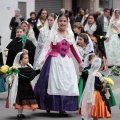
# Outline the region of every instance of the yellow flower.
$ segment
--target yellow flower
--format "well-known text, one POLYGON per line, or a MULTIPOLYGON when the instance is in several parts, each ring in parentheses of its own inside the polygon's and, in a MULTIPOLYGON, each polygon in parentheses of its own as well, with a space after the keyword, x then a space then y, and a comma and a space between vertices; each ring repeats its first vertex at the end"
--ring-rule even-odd
POLYGON ((12 66, 12 69, 17 70, 18 68, 16 66, 12 66))
POLYGON ((4 65, 2 66, 0 71, 3 73, 7 73, 9 69, 9 66, 8 65, 4 65))
POLYGON ((100 36, 100 39, 104 38, 102 37, 104 36, 100 36))
POLYGON ((114 81, 110 78, 106 77, 108 78, 105 78, 105 81, 112 86, 114 86, 114 81))
POLYGON ((10 67, 9 70, 12 70, 12 67, 10 67))

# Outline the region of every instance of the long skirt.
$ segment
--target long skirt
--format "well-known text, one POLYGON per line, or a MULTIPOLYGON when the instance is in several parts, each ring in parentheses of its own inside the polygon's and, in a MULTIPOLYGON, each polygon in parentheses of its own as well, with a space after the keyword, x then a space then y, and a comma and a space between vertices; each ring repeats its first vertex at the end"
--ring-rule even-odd
POLYGON ((39 79, 36 84, 35 86, 34 93, 35 91, 35 96, 37 100, 39 107, 39 109, 46 110, 61 111, 74 111, 78 110, 78 97, 76 96, 68 96, 52 95, 48 95, 47 90, 48 86, 49 74, 50 70, 51 58, 53 57, 49 56, 46 61, 41 71, 39 79))

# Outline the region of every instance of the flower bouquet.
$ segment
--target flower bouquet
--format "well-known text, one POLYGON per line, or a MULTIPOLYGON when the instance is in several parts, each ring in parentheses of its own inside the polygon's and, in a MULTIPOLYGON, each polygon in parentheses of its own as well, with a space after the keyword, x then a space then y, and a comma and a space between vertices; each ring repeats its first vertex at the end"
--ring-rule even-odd
POLYGON ((7 65, 3 65, 2 67, 1 65, 0 72, 0 73, 4 75, 4 76, 7 75, 8 75, 9 66, 7 65))
POLYGON ((119 76, 120 74, 120 68, 116 67, 118 66, 113 66, 111 69, 111 74, 115 76, 119 76))
POLYGON ((111 86, 114 86, 114 82, 111 78, 107 77, 105 77, 104 80, 105 83, 111 86))
POLYGON ((2 73, 5 79, 6 77, 6 81, 8 84, 12 84, 13 79, 14 75, 17 75, 15 74, 19 73, 19 69, 15 66, 10 67, 7 65, 3 65, 2 67, 1 65, 0 71, 1 75, 2 73))
POLYGON ((15 74, 19 73, 19 69, 15 66, 11 66, 13 67, 9 67, 8 71, 9 75, 14 74, 15 74))

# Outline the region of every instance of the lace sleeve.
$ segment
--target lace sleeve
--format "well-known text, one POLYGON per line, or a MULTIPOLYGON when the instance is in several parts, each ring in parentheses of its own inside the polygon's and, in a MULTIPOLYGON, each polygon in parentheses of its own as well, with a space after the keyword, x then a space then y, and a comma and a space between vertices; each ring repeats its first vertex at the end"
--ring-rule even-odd
POLYGON ((47 58, 49 53, 52 49, 51 45, 51 41, 47 40, 49 41, 46 41, 41 52, 41 55, 40 53, 34 62, 36 63, 34 67, 34 69, 41 69, 43 65, 44 64, 40 64, 44 62, 45 62, 46 58, 47 58))
POLYGON ((111 34, 112 25, 112 21, 111 21, 108 27, 108 28, 107 32, 106 37, 109 38, 111 34))

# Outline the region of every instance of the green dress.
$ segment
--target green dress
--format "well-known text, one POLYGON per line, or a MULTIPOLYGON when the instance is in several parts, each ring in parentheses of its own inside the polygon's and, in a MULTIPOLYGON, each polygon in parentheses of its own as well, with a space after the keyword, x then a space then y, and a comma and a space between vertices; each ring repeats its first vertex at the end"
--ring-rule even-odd
MULTIPOLYGON (((81 77, 78 84, 79 91, 78 102, 78 106, 80 103, 80 101, 82 96, 83 90, 84 90, 87 79, 88 75, 88 70, 90 69, 91 65, 88 67, 86 67, 82 73, 81 77)), ((107 85, 107 88, 109 88, 109 92, 110 96, 108 100, 109 106, 111 107, 116 105, 116 101, 114 95, 112 91, 112 89, 110 85, 107 85)), ((104 76, 102 72, 100 73, 104 76)))
POLYGON ((109 92, 110 96, 108 100, 108 102, 110 106, 111 107, 116 105, 116 101, 113 93, 110 85, 107 85, 107 88, 109 88, 109 92))
POLYGON ((78 106, 80 103, 80 102, 82 95, 86 82, 88 74, 88 70, 90 69, 90 65, 89 67, 86 67, 82 73, 82 74, 79 81, 78 85, 79 91, 78 102, 78 106))
MULTIPOLYGON (((110 107, 115 106, 116 106, 116 101, 114 95, 112 91, 112 89, 110 85, 105 86, 108 88, 109 88, 109 92, 110 96, 108 100, 109 105, 110 107)), ((101 71, 102 76, 104 76, 104 75, 101 71)))

